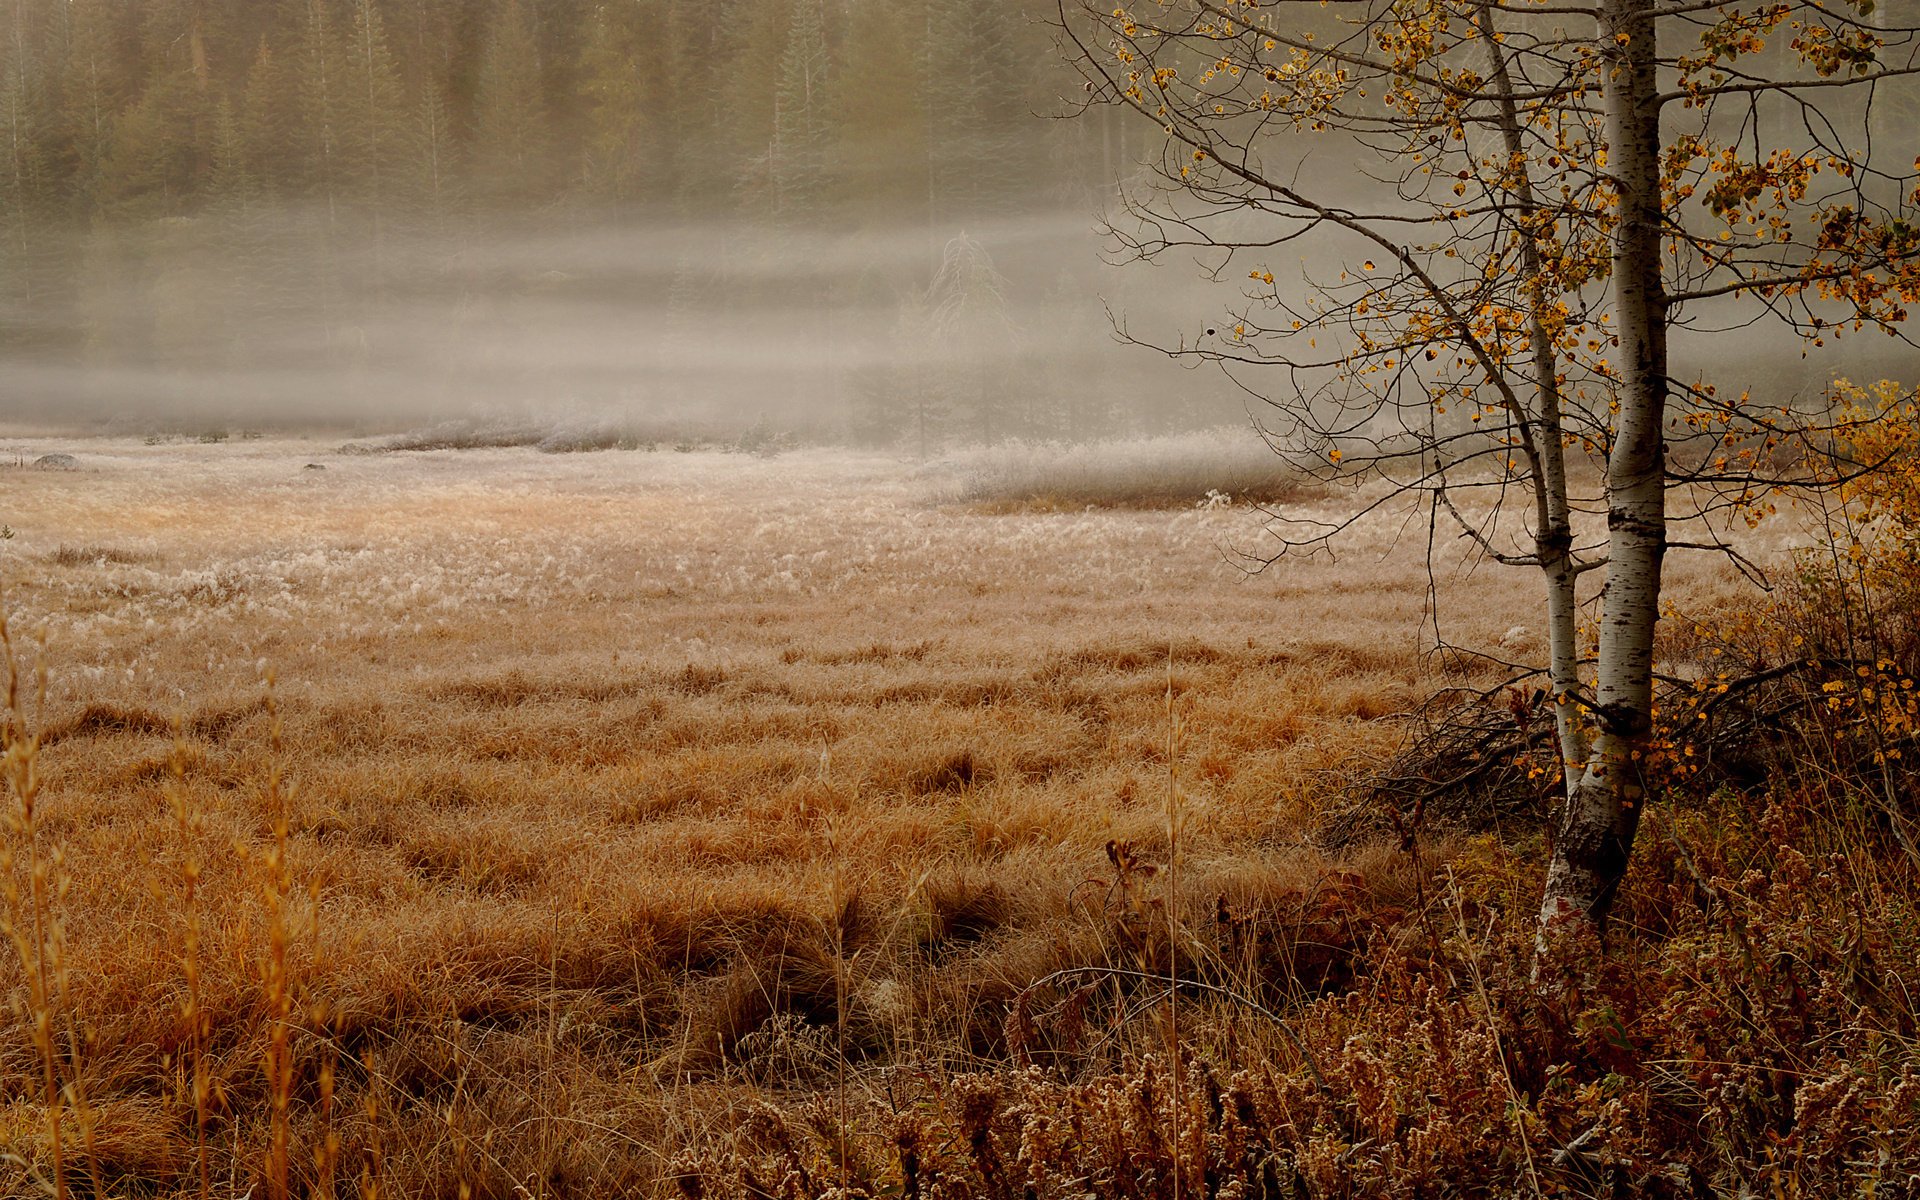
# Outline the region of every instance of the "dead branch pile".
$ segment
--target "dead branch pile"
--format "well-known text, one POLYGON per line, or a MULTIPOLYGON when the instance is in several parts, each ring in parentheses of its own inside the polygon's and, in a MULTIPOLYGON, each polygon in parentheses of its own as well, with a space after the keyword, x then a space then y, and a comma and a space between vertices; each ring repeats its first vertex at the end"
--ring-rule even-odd
MULTIPOLYGON (((1349 801, 1323 823, 1319 840, 1337 849, 1365 839, 1392 836, 1409 848, 1423 832, 1517 832, 1545 826, 1564 786, 1551 699, 1543 688, 1509 684, 1485 690, 1454 689, 1436 695, 1408 718, 1409 730, 1403 749, 1379 770, 1356 778, 1349 801)), ((1787 772, 1808 770, 1807 757, 1784 752, 1815 735, 1809 724, 1827 716, 1823 686, 1857 678, 1863 665, 1849 659, 1819 658, 1755 667, 1705 686, 1698 678, 1665 677, 1661 684, 1661 727, 1647 765, 1650 792, 1705 795, 1718 787, 1752 788, 1787 772)), ((1823 772, 1865 769, 1865 761, 1849 764, 1826 754, 1818 763, 1823 772)))

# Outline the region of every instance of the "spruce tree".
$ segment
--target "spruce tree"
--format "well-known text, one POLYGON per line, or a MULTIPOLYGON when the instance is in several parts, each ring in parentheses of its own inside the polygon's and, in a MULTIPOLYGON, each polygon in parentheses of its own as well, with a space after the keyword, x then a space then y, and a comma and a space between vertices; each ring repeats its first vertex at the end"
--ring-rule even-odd
POLYGON ((921 93, 918 61, 922 48, 919 30, 909 20, 913 13, 892 0, 862 0, 849 11, 846 39, 830 84, 834 122, 834 206, 857 220, 923 223, 926 217, 927 113, 929 98, 921 93))
POLYGON ((111 141, 112 125, 125 103, 127 82, 115 41, 117 9, 112 0, 71 0, 66 9, 67 20, 61 87, 63 140, 68 158, 67 191, 75 217, 90 215, 100 199, 101 171, 111 141))
POLYGON ((346 188, 344 139, 347 126, 346 109, 349 86, 343 48, 333 13, 326 0, 305 0, 294 78, 297 101, 297 129, 307 194, 320 201, 329 225, 337 224, 339 206, 346 188))
POLYGON ((348 192, 369 217, 377 240, 382 234, 384 220, 401 191, 400 183, 410 161, 409 106, 380 12, 373 0, 353 0, 341 110, 343 131, 339 142, 341 171, 348 192))
POLYGON ((947 391, 968 434, 983 445, 999 441, 1012 433, 1004 383, 995 364, 1002 359, 1017 333, 1006 300, 1007 283, 983 245, 963 232, 949 241, 944 249, 942 263, 926 293, 927 329, 935 361, 940 365, 947 391))
POLYGON ((666 181, 660 190, 680 219, 710 216, 715 197, 724 196, 737 179, 737 162, 745 154, 729 140, 727 131, 730 112, 722 95, 732 76, 712 69, 731 31, 715 21, 708 0, 665 0, 664 28, 661 43, 663 85, 658 102, 659 124, 672 133, 662 138, 658 153, 666 181))
POLYGON ((937 222, 951 226, 973 214, 1006 209, 1016 196, 1019 171, 1017 159, 1018 133, 1028 114, 1025 69, 1014 33, 1021 23, 1017 12, 1003 11, 984 17, 979 6, 988 0, 922 0, 927 6, 924 78, 930 111, 929 138, 931 143, 930 192, 937 222))
POLYGON ((100 194, 104 207, 124 219, 138 220, 187 213, 197 203, 211 168, 214 98, 211 86, 211 71, 197 11, 184 0, 160 0, 145 10, 140 30, 140 63, 144 67, 137 98, 113 122, 102 169, 100 194))
POLYGON ((413 110, 413 145, 416 152, 412 160, 412 169, 406 177, 413 206, 430 224, 436 224, 451 215, 457 206, 460 190, 457 185, 456 152, 451 113, 444 90, 430 75, 422 82, 421 94, 413 110))
POLYGON ((245 82, 238 114, 239 134, 248 171, 267 195, 290 196, 303 192, 308 175, 308 156, 305 152, 305 122, 300 108, 298 83, 285 57, 263 37, 255 52, 245 82))
POLYGON ((643 74, 659 65, 650 61, 660 20, 654 6, 623 0, 594 6, 581 56, 579 90, 583 108, 584 186, 594 198, 618 203, 632 200, 645 188, 648 161, 653 157, 654 122, 643 74))
POLYGON ((45 127, 45 85, 39 39, 30 37, 26 0, 12 0, 6 9, 0 9, 5 47, 0 52, 0 334, 7 342, 24 335, 36 301, 33 265, 34 251, 43 235, 39 220, 46 194, 45 127))
MULTIPOLYGON (((734 163, 733 182, 740 214, 756 220, 771 220, 778 208, 776 106, 779 83, 777 68, 787 43, 787 12, 784 3, 732 0, 725 5, 715 38, 703 47, 702 61, 751 64, 753 68, 718 73, 713 96, 716 119, 712 136, 716 150, 734 163)), ((710 208, 712 192, 704 202, 710 208)))
POLYGON ((244 212, 257 198, 257 182, 250 167, 241 121, 230 101, 223 96, 216 104, 213 129, 212 162, 206 193, 209 208, 220 213, 244 212))
POLYGON ((475 194, 496 204, 532 201, 548 190, 547 120, 538 47, 530 17, 520 0, 503 0, 489 25, 476 81, 474 101, 474 130, 470 156, 475 194))
POLYGON ((828 80, 829 62, 821 0, 796 0, 787 32, 774 95, 774 124, 769 166, 772 214, 777 222, 786 223, 816 216, 826 193, 830 126, 828 115, 828 80))

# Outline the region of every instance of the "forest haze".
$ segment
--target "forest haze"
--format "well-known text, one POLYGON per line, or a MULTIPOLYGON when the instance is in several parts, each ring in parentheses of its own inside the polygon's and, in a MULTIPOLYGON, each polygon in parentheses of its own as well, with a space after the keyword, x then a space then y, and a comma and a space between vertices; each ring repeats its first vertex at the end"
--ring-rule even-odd
POLYGON ((1118 117, 1054 122, 1067 81, 1036 5, 1002 0, 993 14, 946 0, 904 6, 870 0, 623 1, 549 0, 11 0, 0 13, 0 406, 12 416, 164 421, 421 421, 452 416, 586 415, 746 424, 773 413, 789 429, 873 443, 898 440, 908 424, 956 442, 1203 423, 1242 414, 1217 382, 1176 414, 1163 400, 1168 375, 1098 360, 1111 341, 1102 295, 1134 310, 1152 278, 1103 266, 1095 216, 1148 146, 1118 117))
MULTIPOLYGON (((641 435, 677 431, 729 436, 763 421, 806 437, 916 450, 1009 438, 1089 438, 1245 421, 1248 398, 1229 382, 1143 352, 1113 354, 1114 322, 1158 346, 1190 344, 1243 298, 1231 278, 1209 285, 1189 259, 1114 269, 1115 247, 1096 232, 1167 153, 1158 130, 1105 107, 1075 114, 1085 95, 1054 44, 1053 6, 1032 0, 725 0, 5 0, 0 15, 0 417, 106 423, 135 433, 341 422, 374 430, 454 419, 625 424, 641 435)), ((1746 373, 1740 384, 1817 395, 1836 368, 1723 331, 1691 345, 1693 357, 1746 373)), ((1312 154, 1316 178, 1367 182, 1336 147, 1312 154)))

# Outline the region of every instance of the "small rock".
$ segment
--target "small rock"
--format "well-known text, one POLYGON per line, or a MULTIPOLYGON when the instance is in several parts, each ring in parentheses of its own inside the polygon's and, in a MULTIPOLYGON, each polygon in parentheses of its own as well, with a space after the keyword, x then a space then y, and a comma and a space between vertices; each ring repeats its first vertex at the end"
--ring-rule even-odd
POLYGON ((328 468, 322 464, 314 463, 307 463, 303 469, 307 471, 324 471, 328 468))
POLYGON ((78 469, 79 463, 73 455, 62 453, 50 453, 42 456, 35 460, 33 465, 36 469, 69 471, 78 469))

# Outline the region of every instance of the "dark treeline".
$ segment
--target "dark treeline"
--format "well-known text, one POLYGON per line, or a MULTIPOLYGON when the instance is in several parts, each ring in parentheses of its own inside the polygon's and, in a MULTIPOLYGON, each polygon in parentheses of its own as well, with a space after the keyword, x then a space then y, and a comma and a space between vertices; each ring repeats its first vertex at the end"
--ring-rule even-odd
POLYGON ((1136 126, 1112 116, 1050 122, 1068 88, 1038 9, 1013 0, 0 0, 0 347, 17 403, 119 409, 132 389, 168 402, 233 407, 266 392, 301 410, 329 404, 317 381, 339 393, 339 412, 385 411, 400 388, 410 412, 453 412, 473 399, 633 397, 698 405, 715 389, 744 395, 797 372, 820 384, 809 411, 865 440, 925 439, 936 416, 949 438, 1089 432, 1125 408, 1152 424, 1145 401, 1090 399, 1101 386, 1074 357, 1104 340, 1087 217, 1150 146, 1136 126), (1032 398, 1008 397, 1010 378, 928 382, 927 367, 992 352, 1014 370, 1009 333, 1045 312, 1063 338, 1026 348, 1082 389, 1041 414, 1032 398), (645 353, 581 356, 531 333, 592 328, 601 320, 645 353), (703 377, 702 352, 723 346, 731 379, 703 377))
POLYGON ((1031 117, 1056 107, 1047 29, 1014 0, 614 0, 9 0, 0 65, 0 119, 5 122, 3 198, 14 243, 37 220, 122 220, 187 215, 252 199, 313 201, 364 225, 387 213, 442 215, 580 200, 703 219, 718 207, 778 221, 952 219, 1007 205, 1090 173, 1076 158, 1089 148, 1085 134, 1051 138, 1031 117))

